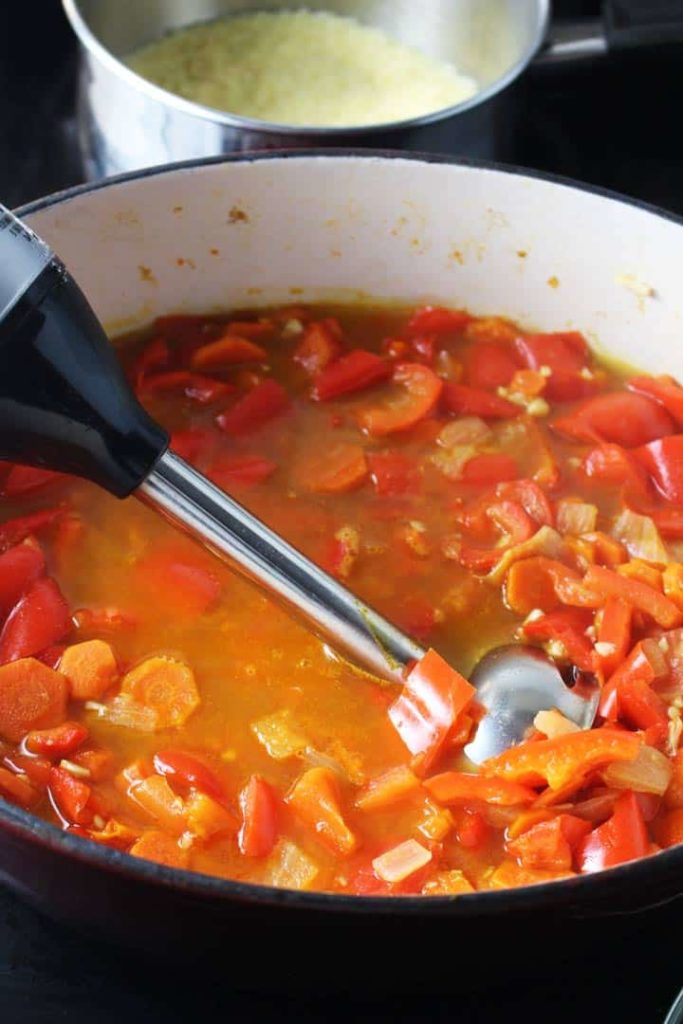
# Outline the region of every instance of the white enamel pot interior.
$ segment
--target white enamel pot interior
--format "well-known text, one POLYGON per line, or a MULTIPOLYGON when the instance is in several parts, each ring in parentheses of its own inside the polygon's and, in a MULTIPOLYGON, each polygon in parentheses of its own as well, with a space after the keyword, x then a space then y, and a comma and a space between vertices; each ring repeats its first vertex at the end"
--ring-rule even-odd
MULTIPOLYGON (((137 328, 161 313, 223 310, 266 303, 323 299, 433 301, 467 308, 478 314, 502 314, 543 330, 580 328, 604 354, 649 370, 683 375, 683 293, 679 280, 683 256, 683 225, 674 217, 594 191, 510 170, 419 158, 366 154, 270 154, 156 169, 92 186, 36 203, 22 211, 30 223, 61 254, 111 333, 137 328)), ((164 868, 69 836, 15 808, 0 806, 0 824, 29 841, 142 881, 152 881, 210 898, 292 902, 304 907, 386 908, 387 901, 304 893, 289 894, 164 868)), ((648 861, 625 865, 596 876, 501 893, 480 893, 457 900, 400 900, 401 912, 465 913, 542 904, 544 898, 579 904, 600 892, 602 898, 638 887, 655 872, 666 878, 665 900, 681 892, 679 851, 674 849, 648 861)))

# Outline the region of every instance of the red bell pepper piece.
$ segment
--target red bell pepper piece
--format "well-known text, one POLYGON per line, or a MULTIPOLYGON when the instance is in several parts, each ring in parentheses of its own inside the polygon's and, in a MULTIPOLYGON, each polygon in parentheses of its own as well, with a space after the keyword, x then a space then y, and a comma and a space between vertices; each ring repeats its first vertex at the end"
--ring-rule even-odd
POLYGON ((31 656, 58 642, 66 636, 73 626, 68 606, 55 581, 49 578, 40 578, 31 585, 14 607, 6 621, 0 635, 0 664, 31 656))
POLYGON ((442 307, 424 306, 415 311, 408 322, 407 331, 409 335, 438 334, 449 334, 460 333, 473 318, 467 312, 460 310, 452 310, 442 307))
POLYGON ((50 771, 49 784, 50 793, 57 809, 64 822, 68 824, 87 825, 92 822, 94 812, 90 804, 92 796, 92 790, 90 786, 80 779, 75 778, 72 774, 62 767, 52 767, 50 771))
POLYGON ((269 459, 256 455, 235 456, 219 457, 206 471, 206 475, 222 489, 228 492, 235 487, 250 487, 262 482, 270 477, 277 470, 277 465, 269 459))
POLYGON ((39 533, 56 523, 66 514, 66 507, 58 506, 8 520, 0 524, 0 548, 4 549, 20 543, 32 534, 39 533))
POLYGON ((0 555, 0 614, 6 615, 32 583, 40 577, 45 571, 45 562, 42 552, 36 543, 20 543, 0 555))
POLYGON ((525 868, 545 870, 568 871, 572 869, 573 851, 590 830, 591 826, 589 822, 570 814, 561 814, 551 819, 539 822, 506 843, 507 852, 516 858, 519 864, 525 868))
MULTIPOLYGON (((154 337, 133 362, 129 372, 129 376, 136 391, 138 390, 149 373, 153 371, 158 371, 168 365, 170 358, 170 351, 166 340, 161 337, 154 337)), ((160 321, 156 321, 157 328, 160 321)))
POLYGON ((626 385, 629 390, 646 395, 662 405, 674 419, 679 427, 683 427, 683 388, 671 377, 648 377, 638 376, 629 380, 626 385))
POLYGON ((501 482, 496 489, 496 496, 501 499, 514 501, 521 505, 529 516, 540 525, 553 526, 555 519, 553 509, 543 490, 534 481, 525 479, 501 482))
POLYGON ((420 485, 420 477, 418 469, 414 462, 408 457, 398 452, 385 452, 383 453, 368 453, 366 457, 372 481, 378 496, 385 497, 417 493, 420 485))
POLYGON ((209 767, 196 757, 179 750, 170 749, 157 752, 153 759, 154 769, 158 774, 166 776, 173 788, 179 788, 182 793, 192 789, 197 789, 220 801, 225 800, 225 789, 220 779, 209 767))
POLYGON ((562 643, 570 661, 582 670, 590 672, 594 667, 594 647, 585 634, 586 629, 593 623, 593 612, 579 608, 565 608, 549 612, 542 617, 526 623, 523 627, 524 635, 530 639, 540 641, 558 640, 562 643))
POLYGON ((650 648, 656 641, 648 640, 637 643, 611 676, 602 690, 598 712, 600 716, 611 721, 622 719, 636 728, 645 729, 652 725, 667 725, 666 707, 661 699, 651 687, 652 682, 657 678, 657 667, 661 655, 657 655, 655 662, 650 655, 650 648))
POLYGON ((312 396, 316 401, 326 401, 338 398, 344 395, 367 389, 388 378, 392 373, 393 368, 390 362, 373 353, 363 349, 356 349, 342 356, 328 365, 314 377, 312 396))
POLYGON ((575 440, 615 443, 627 448, 633 448, 672 434, 676 428, 667 411, 646 396, 622 391, 618 391, 593 397, 570 413, 554 421, 553 429, 575 440))
POLYGON ((277 799, 271 786, 258 775, 252 775, 240 796, 240 805, 242 813, 242 824, 238 834, 238 842, 240 850, 245 856, 256 857, 267 856, 273 848, 278 832, 278 824, 277 799))
POLYGON ((146 378, 141 389, 142 394, 162 394, 170 392, 181 392, 188 398, 201 404, 206 404, 227 396, 236 390, 234 385, 214 378, 184 371, 172 371, 146 378))
POLYGON ((411 428, 431 412, 440 396, 443 384, 433 371, 424 365, 415 363, 400 363, 394 368, 392 382, 396 387, 396 393, 392 393, 380 405, 361 409, 357 414, 356 418, 361 428, 372 436, 383 436, 411 428))
POLYGON ((307 326, 301 339, 294 350, 293 360, 301 366, 310 376, 315 377, 331 363, 341 355, 342 349, 342 331, 338 321, 332 317, 312 322, 307 326))
POLYGON ((72 721, 68 721, 51 729, 39 730, 34 730, 28 733, 25 742, 25 746, 30 753, 54 759, 67 757, 77 750, 88 737, 88 729, 80 723, 72 721))
POLYGON ((221 583, 217 576, 183 552, 171 546, 151 551, 138 562, 136 568, 136 576, 142 589, 149 592, 150 599, 153 595, 161 606, 172 608, 174 612, 188 616, 201 615, 218 601, 221 591, 221 583))
POLYGON ((657 624, 667 629, 673 628, 683 623, 683 614, 671 600, 647 584, 625 576, 601 566, 591 565, 588 570, 582 583, 586 590, 605 598, 611 595, 621 597, 635 608, 652 618, 657 624))
POLYGON ((459 415, 474 415, 486 418, 510 418, 518 416, 523 411, 520 406, 487 391, 463 385, 447 382, 443 389, 444 402, 448 410, 459 415))
POLYGON ((12 498, 21 496, 68 479, 64 474, 40 468, 15 464, 11 468, 2 486, 2 493, 5 497, 12 498))
POLYGON ((464 355, 464 377, 467 385, 474 388, 494 391, 499 387, 506 387, 521 364, 513 349, 502 345, 488 342, 480 342, 472 346, 464 355))
POLYGON ((660 493, 669 501, 676 505, 683 505, 683 435, 678 435, 653 441, 636 450, 634 454, 639 461, 649 473, 660 493))
POLYGON ((389 708, 389 717, 407 748, 418 760, 418 766, 421 773, 426 773, 440 751, 456 721, 472 701, 475 691, 471 684, 452 668, 434 651, 430 649, 409 673, 402 693, 389 708))
POLYGON ((290 401, 286 390, 275 380, 268 378, 257 385, 240 399, 232 408, 217 417, 217 423, 226 433, 237 435, 245 434, 257 429, 273 418, 281 414, 289 407, 290 401))
POLYGON ((171 447, 180 457, 193 464, 198 462, 214 444, 219 436, 214 430, 205 428, 191 428, 186 430, 173 432, 171 436, 171 447))
POLYGON ((536 531, 536 525, 520 505, 512 501, 500 501, 486 506, 485 514, 488 519, 508 541, 504 546, 499 545, 493 548, 485 548, 475 547, 463 542, 460 547, 458 559, 461 564, 476 571, 486 572, 502 557, 504 551, 529 539, 536 531))
POLYGON ((603 824, 589 834, 579 845, 577 852, 579 870, 583 873, 593 872, 646 856, 649 851, 649 843, 642 811, 634 793, 628 790, 617 799, 612 816, 603 824))
POLYGON ((629 603, 619 596, 611 595, 606 599, 597 633, 597 642, 609 644, 613 651, 607 654, 599 654, 596 650, 595 655, 597 667, 601 670, 605 678, 609 678, 627 655, 630 645, 633 608, 629 603))
POLYGON ((437 353, 438 336, 434 334, 418 335, 413 338, 411 342, 412 353, 417 360, 426 364, 432 367, 437 353))
POLYGON ((193 369, 204 370, 227 367, 244 362, 260 362, 266 359, 267 353, 261 346, 246 338, 239 337, 231 333, 227 333, 208 343, 196 349, 192 354, 190 362, 193 369))

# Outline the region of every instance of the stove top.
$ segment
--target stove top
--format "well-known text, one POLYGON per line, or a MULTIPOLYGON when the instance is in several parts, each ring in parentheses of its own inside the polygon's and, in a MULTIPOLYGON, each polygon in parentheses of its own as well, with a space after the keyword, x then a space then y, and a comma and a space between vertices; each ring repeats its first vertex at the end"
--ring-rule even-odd
MULTIPOLYGON (((675 948, 666 956, 673 927, 663 916, 661 947, 643 949, 642 970, 611 962, 608 949, 601 964, 585 964, 583 977, 559 965, 555 976, 541 978, 518 993, 496 990, 494 978, 488 991, 457 995, 444 979, 436 980, 433 994, 413 996, 398 993, 379 999, 352 992, 340 997, 240 992, 220 979, 167 978, 156 969, 132 962, 43 918, 8 893, 0 890, 0 1002, 3 1018, 12 1024, 61 1020, 106 1024, 126 1018, 168 1022, 219 1013, 259 1021, 276 1021, 294 1015, 301 1024, 322 1019, 414 1021, 425 1019, 473 1024, 498 1020, 502 1011, 512 1019, 552 1019, 555 1024, 579 1020, 647 1024, 661 1022, 683 979, 675 948)), ((658 53, 531 70, 519 85, 521 114, 515 127, 512 162, 614 189, 683 214, 683 142, 676 103, 683 92, 683 64, 680 54, 658 53)), ((4 131, 0 153, 0 199, 12 207, 83 181, 75 116, 76 50, 56 0, 23 0, 4 9, 5 31, 0 37, 0 122, 4 131), (31 38, 30 60, 22 39, 31 38)), ((577 0, 555 4, 560 14, 595 15, 599 4, 577 0)), ((638 921, 630 918, 623 927, 633 933, 634 964, 639 958, 638 921)))

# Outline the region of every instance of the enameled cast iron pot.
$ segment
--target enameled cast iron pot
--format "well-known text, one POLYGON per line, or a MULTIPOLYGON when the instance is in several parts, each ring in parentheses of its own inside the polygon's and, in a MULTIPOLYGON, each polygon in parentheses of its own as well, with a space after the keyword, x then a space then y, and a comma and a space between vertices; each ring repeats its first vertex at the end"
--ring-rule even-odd
MULTIPOLYGON (((392 154, 324 154, 285 153, 185 164, 140 173, 41 200, 21 212, 63 257, 113 334, 171 311, 210 311, 269 302, 375 297, 465 305, 477 314, 500 313, 546 330, 582 328, 601 351, 652 372, 683 375, 683 288, 683 222, 673 216, 599 191, 509 169, 392 154)), ((0 878, 42 909, 92 932, 172 956, 218 959, 223 975, 232 970, 241 982, 270 980, 311 985, 308 955, 316 948, 340 985, 367 974, 404 984, 433 979, 468 985, 476 969, 498 977, 501 965, 512 971, 577 954, 586 958, 598 938, 601 948, 662 927, 666 910, 651 910, 683 894, 683 847, 605 873, 525 889, 443 898, 359 898, 273 890, 166 868, 84 841, 0 800, 0 878)))

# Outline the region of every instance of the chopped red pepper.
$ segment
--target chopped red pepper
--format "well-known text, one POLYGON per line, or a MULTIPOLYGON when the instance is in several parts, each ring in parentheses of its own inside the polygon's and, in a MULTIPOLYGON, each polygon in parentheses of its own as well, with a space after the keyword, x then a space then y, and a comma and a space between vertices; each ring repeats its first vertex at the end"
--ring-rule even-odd
POLYGON ((488 391, 454 383, 448 381, 443 388, 444 403, 449 411, 462 415, 474 415, 486 418, 511 418, 520 415, 522 411, 521 407, 488 391))
POLYGON ((460 333, 472 319, 471 315, 464 311, 452 310, 441 307, 426 306, 420 308, 413 314, 408 323, 407 330, 410 335, 437 334, 455 334, 460 333))
POLYGON ((281 384, 270 378, 258 384, 238 401, 232 408, 217 417, 217 423, 226 433, 237 435, 249 433, 259 428, 275 417, 283 413, 290 405, 289 396, 281 384))
POLYGON ((355 349, 328 365, 315 376, 311 397, 319 401, 326 401, 338 398, 348 394, 367 389, 388 378, 392 372, 392 363, 375 354, 362 349, 355 349))
POLYGON ((0 664, 31 656, 58 642, 66 636, 72 627, 72 622, 68 606, 57 584, 51 578, 40 578, 33 583, 15 605, 5 623, 0 636, 0 664))
POLYGON ((677 505, 683 505, 683 435, 678 435, 653 441, 636 450, 635 455, 639 461, 650 474, 657 488, 665 499, 677 505))
POLYGON ((594 397, 570 413, 554 421, 553 429, 577 441, 617 443, 627 448, 633 448, 672 434, 675 428, 673 421, 667 412, 653 401, 642 395, 619 391, 594 397))
POLYGON ((580 872, 589 873, 618 865, 648 855, 649 843, 645 824, 640 806, 633 792, 627 791, 616 801, 612 816, 603 824, 593 831, 581 842, 577 851, 580 872))
POLYGON ((310 376, 315 377, 342 354, 342 331, 338 321, 332 317, 323 320, 310 323, 306 328, 302 337, 294 351, 293 358, 310 376))

